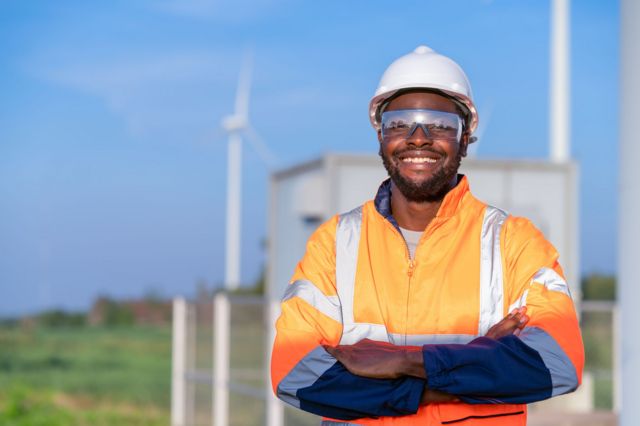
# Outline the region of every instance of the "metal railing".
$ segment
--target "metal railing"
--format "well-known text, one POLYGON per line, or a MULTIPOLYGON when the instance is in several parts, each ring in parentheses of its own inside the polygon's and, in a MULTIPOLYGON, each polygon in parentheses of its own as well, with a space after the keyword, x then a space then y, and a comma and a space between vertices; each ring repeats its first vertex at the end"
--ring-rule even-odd
POLYGON ((172 426, 212 425, 217 426, 259 424, 278 426, 283 424, 283 407, 272 394, 268 367, 270 351, 273 336, 265 325, 271 322, 271 306, 265 298, 258 296, 234 296, 219 292, 212 301, 188 302, 182 298, 174 299, 173 306, 172 404, 171 411, 172 426))
MULTIPOLYGON (((273 396, 270 384, 269 367, 277 303, 258 296, 230 296, 220 292, 211 300, 200 302, 188 302, 183 299, 174 299, 172 387, 172 402, 171 417, 173 426, 198 426, 257 425, 280 426, 284 424, 286 415, 288 424, 306 425, 317 424, 317 418, 294 410, 284 410, 282 404, 273 396)), ((550 404, 531 407, 530 420, 531 424, 548 424, 545 416, 559 415, 566 424, 578 424, 586 419, 593 420, 586 414, 595 411, 600 417, 610 419, 601 424, 615 424, 615 415, 620 410, 620 371, 619 367, 620 341, 618 337, 618 308, 614 302, 584 301, 580 305, 582 330, 586 353, 585 378, 583 387, 574 395, 562 400, 551 399, 550 404), (569 421, 569 412, 576 418, 576 422, 569 421)))

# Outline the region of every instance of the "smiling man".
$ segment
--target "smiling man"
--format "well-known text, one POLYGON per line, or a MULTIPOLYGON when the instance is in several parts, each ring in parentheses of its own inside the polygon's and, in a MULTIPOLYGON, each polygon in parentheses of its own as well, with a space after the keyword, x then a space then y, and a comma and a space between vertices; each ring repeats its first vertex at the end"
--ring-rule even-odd
POLYGON ((312 235, 284 296, 272 355, 272 382, 277 396, 295 407, 323 416, 323 424, 466 425, 525 425, 526 404, 575 390, 580 383, 584 361, 583 348, 576 315, 556 250, 527 219, 514 217, 473 197, 468 180, 457 172, 479 120, 467 78, 458 64, 423 45, 389 65, 370 104, 370 117, 378 138, 382 161, 391 178, 382 183, 374 200, 329 220, 312 235))

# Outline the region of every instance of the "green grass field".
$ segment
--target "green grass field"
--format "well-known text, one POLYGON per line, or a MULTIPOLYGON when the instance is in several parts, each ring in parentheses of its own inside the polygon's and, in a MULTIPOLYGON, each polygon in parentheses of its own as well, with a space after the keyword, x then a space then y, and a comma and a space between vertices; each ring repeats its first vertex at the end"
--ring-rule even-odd
POLYGON ((611 313, 607 312, 591 312, 583 314, 581 325, 585 350, 585 369, 593 374, 594 378, 594 407, 601 410, 611 410, 613 407, 613 344, 612 321, 611 313))
POLYGON ((95 328, 91 327, 59 329, 2 327, 0 333, 0 424, 13 426, 66 425, 169 425, 171 342, 170 329, 133 327, 121 328, 95 328))
MULTIPOLYGON (((156 328, 133 326, 109 328, 91 327, 59 328, 0 327, 0 426, 146 425, 169 425, 170 415, 171 327, 156 328)), ((264 385, 264 328, 261 323, 262 317, 259 308, 235 308, 232 315, 231 352, 231 377, 236 381, 259 388, 264 385)), ((609 314, 592 313, 583 315, 582 324, 587 359, 586 367, 595 377, 595 406, 599 409, 611 409, 611 364, 612 360, 611 319, 609 314)), ((263 424, 265 402, 231 393, 230 398, 230 425, 246 426, 263 424)), ((211 424, 211 385, 201 384, 194 387, 194 424, 199 425, 211 424)), ((196 334, 197 344, 195 364, 200 370, 211 369, 212 345, 210 323, 198 325, 196 334)), ((287 425, 298 426, 318 424, 318 418, 292 409, 286 409, 287 425)))

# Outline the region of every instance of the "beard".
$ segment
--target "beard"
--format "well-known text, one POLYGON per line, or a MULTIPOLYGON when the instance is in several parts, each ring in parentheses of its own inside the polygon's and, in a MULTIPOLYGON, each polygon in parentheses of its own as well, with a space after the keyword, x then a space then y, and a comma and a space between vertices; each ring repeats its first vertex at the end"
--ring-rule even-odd
POLYGON ((451 188, 451 183, 457 175, 461 162, 462 157, 460 149, 451 163, 436 170, 430 178, 416 182, 409 180, 402 176, 396 163, 400 161, 398 157, 402 152, 392 154, 393 159, 386 155, 380 145, 379 155, 392 181, 404 196, 408 200, 414 202, 430 202, 441 201, 451 188))

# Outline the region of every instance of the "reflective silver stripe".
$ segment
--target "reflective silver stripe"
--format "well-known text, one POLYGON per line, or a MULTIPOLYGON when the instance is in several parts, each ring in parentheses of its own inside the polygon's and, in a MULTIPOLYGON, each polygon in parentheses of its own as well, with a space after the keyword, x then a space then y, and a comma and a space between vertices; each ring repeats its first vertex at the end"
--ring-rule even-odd
POLYGON ((385 326, 380 324, 362 323, 353 323, 343 325, 343 332, 340 343, 344 345, 357 343, 357 342, 366 338, 376 341, 385 342, 390 342, 390 337, 385 326))
POLYGON ((436 334, 414 335, 408 335, 406 336, 398 334, 392 334, 391 344, 392 343, 400 345, 405 344, 411 346, 421 346, 427 344, 466 344, 478 337, 477 335, 459 334, 436 334))
POLYGON ((298 297, 305 301, 323 314, 333 319, 338 322, 342 323, 342 313, 340 307, 340 302, 338 296, 325 296, 312 282, 305 280, 298 280, 287 287, 282 302, 284 302, 294 297, 298 297))
POLYGON ((338 295, 342 309, 342 318, 344 327, 340 344, 351 344, 355 343, 359 340, 353 340, 351 331, 354 323, 354 314, 353 310, 354 302, 355 274, 356 274, 362 218, 362 206, 340 215, 338 222, 336 233, 336 282, 338 295))
POLYGON ((552 383, 552 396, 568 393, 576 389, 578 385, 578 380, 575 368, 572 362, 553 337, 538 327, 526 327, 519 336, 522 341, 530 347, 539 353, 546 367, 549 369, 552 383))
POLYGON ((335 364, 336 359, 324 350, 323 346, 318 346, 301 359, 296 365, 282 380, 278 385, 277 390, 277 395, 280 399, 297 408, 300 408, 300 402, 296 395, 298 390, 311 386, 324 373, 335 364))
POLYGON ((499 322, 503 317, 503 275, 501 258, 500 239, 501 228, 508 215, 503 210, 487 205, 481 231, 480 270, 480 306, 478 334, 485 335, 491 326, 499 322))
POLYGON ((352 344, 366 338, 371 340, 390 343, 397 345, 401 345, 420 346, 426 344, 451 344, 455 343, 464 344, 469 342, 479 336, 476 335, 462 334, 411 334, 407 335, 399 333, 389 333, 386 327, 382 324, 362 323, 354 323, 348 326, 344 326, 342 340, 350 342, 340 344, 352 344))
MULTIPOLYGON (((538 283, 544 285, 549 291, 556 291, 564 294, 571 298, 570 290, 566 281, 554 269, 543 267, 534 275, 529 284, 538 283)), ((509 307, 509 312, 526 305, 526 301, 529 290, 529 288, 523 292, 521 297, 509 307)))
POLYGON ((544 285, 548 290, 560 292, 571 298, 569 287, 566 281, 554 270, 550 268, 543 267, 532 277, 531 283, 537 282, 544 285))
POLYGON ((512 304, 509 306, 508 311, 509 313, 513 311, 515 309, 520 308, 524 306, 526 306, 526 300, 528 295, 529 289, 528 289, 523 292, 523 293, 521 297, 512 304))

